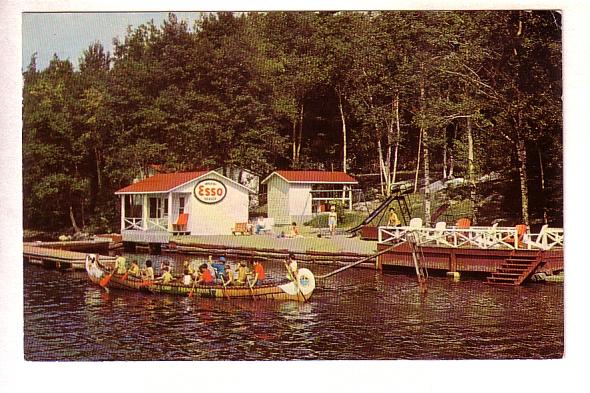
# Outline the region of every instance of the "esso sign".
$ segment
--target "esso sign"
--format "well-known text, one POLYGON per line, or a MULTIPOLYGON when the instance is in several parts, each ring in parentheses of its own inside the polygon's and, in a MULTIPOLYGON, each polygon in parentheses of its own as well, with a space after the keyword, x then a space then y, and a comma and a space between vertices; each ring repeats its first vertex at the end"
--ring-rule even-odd
POLYGON ((209 204, 213 204, 217 203, 221 201, 225 198, 227 191, 226 186, 222 183, 216 180, 210 179, 200 181, 195 187, 194 190, 194 194, 197 199, 202 202, 209 204))

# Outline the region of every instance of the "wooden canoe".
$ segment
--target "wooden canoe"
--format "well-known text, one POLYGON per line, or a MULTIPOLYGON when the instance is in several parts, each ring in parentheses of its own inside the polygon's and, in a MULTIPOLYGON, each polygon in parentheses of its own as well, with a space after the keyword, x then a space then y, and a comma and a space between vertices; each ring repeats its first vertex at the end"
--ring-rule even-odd
POLYGON ((315 288, 315 279, 312 272, 304 268, 298 269, 298 282, 287 281, 279 285, 268 284, 256 285, 251 288, 247 286, 224 286, 220 284, 208 285, 199 285, 193 286, 174 281, 167 284, 163 284, 155 280, 150 281, 129 275, 125 276, 121 274, 111 273, 108 269, 101 265, 95 254, 87 254, 85 266, 90 281, 106 288, 139 291, 156 294, 164 294, 180 296, 188 296, 199 297, 233 299, 262 299, 306 301, 310 299, 315 288))

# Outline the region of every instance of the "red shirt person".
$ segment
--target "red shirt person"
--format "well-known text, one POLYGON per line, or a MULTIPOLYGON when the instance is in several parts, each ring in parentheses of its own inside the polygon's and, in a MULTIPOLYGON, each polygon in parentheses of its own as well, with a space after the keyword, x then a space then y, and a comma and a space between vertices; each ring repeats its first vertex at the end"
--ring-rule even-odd
POLYGON ((199 277, 196 283, 200 283, 209 284, 213 283, 213 278, 209 270, 208 269, 206 264, 204 264, 199 267, 199 277))
POLYGON ((256 261, 254 263, 254 275, 255 273, 254 279, 254 283, 260 282, 264 280, 265 278, 265 273, 263 265, 260 262, 256 261))

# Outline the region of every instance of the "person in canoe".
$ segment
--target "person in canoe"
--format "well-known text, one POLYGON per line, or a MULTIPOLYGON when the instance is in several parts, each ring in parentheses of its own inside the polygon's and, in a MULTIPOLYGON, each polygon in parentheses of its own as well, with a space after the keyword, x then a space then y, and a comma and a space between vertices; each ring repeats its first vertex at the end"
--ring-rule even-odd
POLYGON ((245 262, 241 261, 238 267, 237 271, 238 273, 236 281, 236 285, 245 285, 247 280, 248 274, 248 270, 245 262))
POLYGON ((197 279, 196 284, 200 284, 211 285, 213 282, 213 277, 210 272, 206 263, 203 263, 199 268, 198 278, 197 279))
POLYGON ((140 268, 137 260, 133 259, 130 267, 127 271, 129 274, 130 275, 134 277, 140 277, 140 268))
POLYGON ((145 264, 146 266, 142 273, 142 275, 143 279, 148 280, 154 280, 154 271, 152 265, 152 261, 150 260, 146 260, 145 264))
POLYGON ((230 263, 226 263, 224 275, 222 277, 223 282, 225 286, 232 285, 233 285, 234 281, 234 273, 229 264, 230 263))
POLYGON ((224 276, 225 272, 225 268, 226 258, 223 256, 221 256, 218 261, 211 264, 215 272, 215 276, 213 277, 220 279, 224 276))
POLYGON ((170 270, 172 270, 170 268, 165 266, 162 271, 162 275, 156 279, 156 281, 160 281, 163 284, 167 284, 171 282, 174 278, 170 270))
POLYGON ((287 269, 287 278, 292 281, 295 281, 295 277, 297 277, 298 267, 294 254, 290 253, 292 254, 289 254, 288 260, 285 261, 285 265, 287 269))
POLYGON ((258 261, 254 261, 253 266, 253 277, 250 283, 250 287, 263 282, 265 278, 265 273, 263 265, 258 261))
POLYGON ((126 258, 122 256, 118 255, 116 255, 115 264, 116 271, 117 273, 122 275, 126 273, 127 269, 126 264, 126 258))

